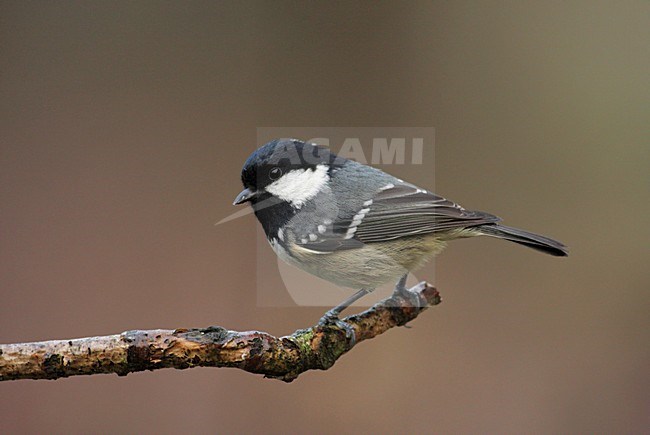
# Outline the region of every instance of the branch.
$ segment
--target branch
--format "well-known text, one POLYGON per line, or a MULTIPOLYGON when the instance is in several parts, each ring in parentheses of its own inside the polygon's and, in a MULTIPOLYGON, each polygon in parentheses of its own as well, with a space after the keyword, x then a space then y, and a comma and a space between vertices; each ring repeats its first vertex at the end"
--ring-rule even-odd
MULTIPOLYGON (((289 382, 308 370, 327 370, 345 353, 355 345, 355 341, 341 328, 333 324, 315 326, 297 331, 288 336, 276 337, 264 332, 255 331, 235 332, 215 325, 204 329, 144 330, 128 331, 115 335, 74 339, 0 345, 0 381, 23 379, 56 379, 69 376, 114 373, 124 376, 132 372, 165 368, 184 369, 194 367, 233 367, 289 382)), ((355 331, 356 343, 373 338, 396 326, 402 326, 416 318, 422 311, 442 301, 437 290, 426 283, 420 283, 405 294, 396 294, 379 302, 368 310, 344 319, 355 331), (414 305, 414 298, 420 302, 414 305)))

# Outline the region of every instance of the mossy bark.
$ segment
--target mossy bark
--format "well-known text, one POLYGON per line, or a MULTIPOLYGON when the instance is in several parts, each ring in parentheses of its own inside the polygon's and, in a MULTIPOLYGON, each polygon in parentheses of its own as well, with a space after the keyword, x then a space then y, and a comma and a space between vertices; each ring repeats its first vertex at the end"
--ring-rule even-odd
POLYGON ((373 338, 394 327, 401 326, 414 319, 425 309, 441 302, 438 292, 426 283, 422 283, 409 290, 410 295, 396 294, 363 312, 343 319, 355 330, 355 340, 337 325, 319 325, 299 330, 288 336, 278 337, 259 331, 236 332, 217 326, 200 329, 152 330, 134 330, 115 335, 76 339, 0 345, 0 381, 22 379, 56 379, 69 376, 114 373, 123 376, 133 372, 166 368, 184 369, 194 367, 233 367, 289 382, 308 370, 327 370, 345 353, 357 343, 373 338), (420 304, 412 304, 414 296, 420 304))

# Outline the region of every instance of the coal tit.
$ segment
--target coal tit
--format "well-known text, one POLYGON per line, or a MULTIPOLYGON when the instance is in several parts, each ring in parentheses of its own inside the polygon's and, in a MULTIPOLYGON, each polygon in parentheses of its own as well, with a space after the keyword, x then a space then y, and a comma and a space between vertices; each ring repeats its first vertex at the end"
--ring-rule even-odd
POLYGON ((322 322, 337 321, 341 311, 377 286, 397 280, 396 291, 404 292, 407 275, 443 249, 448 240, 484 235, 507 240, 556 256, 567 256, 567 248, 560 242, 525 231, 501 225, 497 216, 479 211, 470 211, 442 197, 369 166, 336 155, 327 148, 294 139, 275 139, 253 152, 244 164, 241 174, 244 190, 236 197, 234 204, 250 203, 274 251, 286 262, 337 285, 360 290, 326 314, 322 322))

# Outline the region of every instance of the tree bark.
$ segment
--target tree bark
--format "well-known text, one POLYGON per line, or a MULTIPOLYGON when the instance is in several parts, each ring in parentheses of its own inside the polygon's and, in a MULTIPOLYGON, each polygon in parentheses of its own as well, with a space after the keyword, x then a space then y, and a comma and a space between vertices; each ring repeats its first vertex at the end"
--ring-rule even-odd
POLYGON ((204 329, 146 330, 128 331, 115 335, 74 339, 0 345, 0 381, 23 379, 56 379, 70 376, 115 373, 123 377, 132 372, 165 368, 184 369, 194 367, 232 367, 290 382, 307 370, 327 370, 345 353, 357 343, 373 338, 396 326, 402 326, 416 318, 422 311, 441 302, 440 294, 427 283, 421 283, 404 293, 396 294, 379 302, 368 310, 342 319, 355 331, 354 338, 344 329, 334 324, 318 325, 299 330, 288 336, 276 337, 264 332, 254 331, 236 332, 215 325, 204 329))

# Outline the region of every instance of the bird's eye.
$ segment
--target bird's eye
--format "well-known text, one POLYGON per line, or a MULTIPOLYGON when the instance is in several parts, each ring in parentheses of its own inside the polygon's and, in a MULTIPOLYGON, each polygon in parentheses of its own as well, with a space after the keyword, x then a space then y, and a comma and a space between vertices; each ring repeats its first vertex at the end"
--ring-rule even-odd
POLYGON ((269 178, 272 180, 276 180, 282 176, 282 171, 280 168, 276 167, 275 167, 271 169, 269 173, 269 178))

